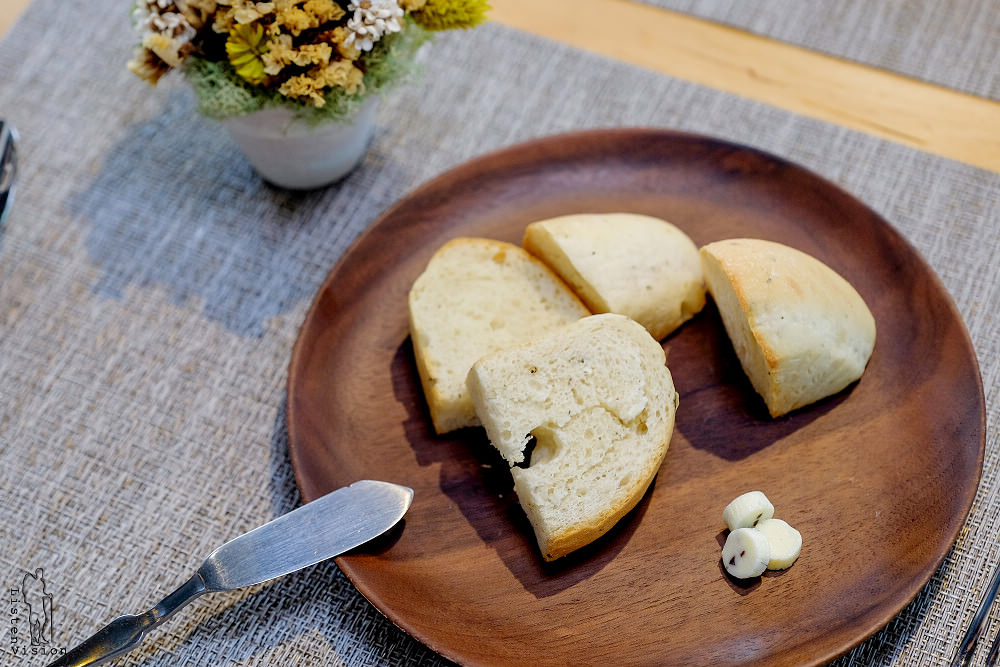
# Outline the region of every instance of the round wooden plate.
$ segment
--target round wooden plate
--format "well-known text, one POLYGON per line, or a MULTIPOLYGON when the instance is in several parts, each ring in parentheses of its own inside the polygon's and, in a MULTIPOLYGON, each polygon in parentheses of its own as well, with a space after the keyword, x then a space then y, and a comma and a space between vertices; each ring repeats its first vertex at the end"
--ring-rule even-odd
POLYGON ((960 317, 935 274, 898 232, 854 197, 808 171, 756 150, 703 137, 650 129, 584 131, 537 140, 477 158, 420 187, 377 220, 333 269, 310 309, 291 359, 288 406, 291 458, 304 501, 364 477, 412 486, 416 497, 403 525, 372 548, 339 558, 339 565, 361 592, 392 621, 436 652, 465 665, 670 664, 820 664, 843 654, 889 622, 926 584, 954 542, 971 505, 981 472, 985 442, 985 407, 976 356, 960 317), (777 240, 819 257, 855 285, 876 316, 879 339, 862 380, 837 396, 773 421, 743 375, 711 300, 702 313, 662 342, 681 398, 676 427, 664 465, 641 504, 602 540, 554 564, 543 564, 504 467, 479 428, 439 437, 432 432, 413 361, 407 321, 407 291, 436 248, 454 236, 482 236, 519 243, 526 224, 558 213, 628 211, 663 217, 685 230, 698 245, 737 235, 777 240), (721 566, 722 510, 732 497, 755 488, 767 493, 778 515, 802 531, 803 553, 792 569, 743 584, 728 579, 721 566))

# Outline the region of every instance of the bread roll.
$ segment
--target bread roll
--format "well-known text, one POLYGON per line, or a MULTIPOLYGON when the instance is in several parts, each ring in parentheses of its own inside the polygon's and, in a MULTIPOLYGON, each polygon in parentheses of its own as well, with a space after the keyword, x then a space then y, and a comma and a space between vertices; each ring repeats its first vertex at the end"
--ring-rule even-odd
POLYGON ((473 362, 485 354, 526 340, 591 314, 565 284, 541 262, 516 245, 488 239, 460 238, 446 243, 431 258, 425 270, 412 285, 408 300, 411 337, 418 371, 435 430, 438 434, 479 424, 466 388, 466 377, 473 362))
POLYGON ((646 327, 655 339, 662 339, 701 310, 705 302, 705 290, 698 248, 686 234, 670 223, 655 217, 626 213, 569 215, 532 223, 526 229, 523 244, 528 251, 540 258, 567 282, 593 313, 611 312, 626 315, 646 327))
POLYGON ((771 416, 776 417, 839 392, 861 377, 873 351, 876 334, 875 319, 863 299, 847 281, 826 265, 808 254, 779 243, 754 239, 731 239, 708 244, 700 250, 708 289, 716 303, 726 330, 744 370, 756 391, 764 400, 771 416))
POLYGON ((622 315, 604 314, 585 318, 531 342, 483 357, 473 365, 468 377, 470 395, 491 442, 512 467, 515 494, 532 525, 543 559, 553 561, 595 540, 610 529, 639 502, 662 464, 672 435, 678 399, 661 345, 640 325, 622 315), (526 449, 533 438, 535 443, 526 468, 526 449))

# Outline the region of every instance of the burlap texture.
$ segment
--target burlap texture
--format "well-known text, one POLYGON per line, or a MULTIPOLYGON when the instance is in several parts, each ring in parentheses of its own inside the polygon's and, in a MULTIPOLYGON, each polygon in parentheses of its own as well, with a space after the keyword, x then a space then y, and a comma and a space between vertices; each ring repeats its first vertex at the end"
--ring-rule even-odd
MULTIPOLYGON (((302 195, 262 185, 218 124, 198 117, 190 91, 176 78, 151 89, 124 69, 132 43, 127 3, 105 0, 82 3, 36 0, 0 45, 0 113, 21 131, 19 193, 0 241, 0 488, 6 518, 0 524, 0 577, 11 587, 36 566, 44 568, 55 602, 55 644, 68 646, 117 614, 139 612, 182 581, 220 542, 291 509, 299 502, 288 458, 284 406, 288 359, 307 307, 326 274, 357 235, 395 200, 453 165, 494 148, 566 130, 611 126, 657 126, 702 133, 755 146, 797 162, 842 185, 896 225, 937 271, 965 319, 981 364, 988 411, 987 458, 981 487, 965 530, 944 565, 914 602, 891 625, 841 660, 844 665, 938 665, 949 659, 1000 554, 1000 492, 997 397, 1000 387, 1000 270, 1000 176, 875 138, 585 53, 496 25, 442 36, 424 55, 425 73, 419 84, 394 92, 381 107, 375 141, 360 168, 338 186, 302 195)), ((445 661, 392 626, 328 562, 255 590, 201 598, 121 664, 189 665, 436 665, 445 661)), ((981 91, 996 95, 999 69, 992 67, 981 91)), ((30 656, 17 664, 44 664, 30 656)))
POLYGON ((978 96, 1000 100, 1000 78, 995 74, 1000 68, 1000 15, 995 4, 981 0, 953 0, 946 2, 919 0, 872 2, 865 0, 839 0, 835 2, 802 2, 798 0, 743 0, 735 3, 716 0, 640 0, 648 4, 688 14, 861 64, 887 70, 916 79, 978 96))

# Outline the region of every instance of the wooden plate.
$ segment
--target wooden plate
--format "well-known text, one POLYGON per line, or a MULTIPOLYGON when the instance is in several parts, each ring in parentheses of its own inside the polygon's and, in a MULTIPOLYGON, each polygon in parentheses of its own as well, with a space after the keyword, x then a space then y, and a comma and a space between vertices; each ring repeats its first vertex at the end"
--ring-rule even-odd
POLYGON ((362 593, 393 622, 440 654, 466 665, 669 664, 819 664, 849 650, 890 621, 926 584, 954 542, 971 505, 981 472, 985 441, 985 407, 974 350, 959 315, 937 277, 899 233, 855 198, 804 169, 746 147, 662 130, 626 129, 581 132, 533 141, 468 162, 419 188, 379 218, 333 269, 310 309, 291 359, 288 408, 291 460, 305 501, 361 478, 376 478, 411 486, 416 497, 403 525, 376 548, 341 557, 338 564, 362 593), (543 564, 503 467, 478 428, 438 438, 432 432, 414 367, 407 323, 407 290, 438 246, 456 236, 481 236, 519 242, 527 222, 580 211, 631 211, 667 218, 700 244, 737 235, 777 240, 816 255, 853 283, 875 313, 879 337, 865 377, 842 394, 782 419, 771 420, 744 377, 712 304, 663 343, 680 397, 677 425, 664 465, 645 499, 609 536, 558 563, 543 564), (805 540, 802 556, 791 569, 740 586, 721 569, 722 509, 739 492, 762 489, 805 540))

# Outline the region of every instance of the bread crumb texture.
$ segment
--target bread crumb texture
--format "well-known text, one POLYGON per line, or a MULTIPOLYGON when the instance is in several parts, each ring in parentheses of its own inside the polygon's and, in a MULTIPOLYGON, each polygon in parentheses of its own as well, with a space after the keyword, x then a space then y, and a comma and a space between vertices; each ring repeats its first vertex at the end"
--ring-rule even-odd
POLYGON ((442 433, 480 424, 466 389, 466 376, 473 363, 483 355, 517 344, 589 315, 590 311, 552 271, 520 247, 500 241, 475 238, 459 238, 446 243, 432 257, 425 270, 414 283, 409 294, 410 329, 418 371, 436 432, 442 433))
POLYGON ((515 492, 532 525, 543 557, 552 561, 601 537, 637 504, 660 468, 671 438, 678 399, 661 345, 640 325, 623 315, 605 314, 584 318, 528 343, 491 354, 473 364, 467 383, 477 413, 492 443, 512 467, 515 492), (533 439, 530 461, 526 460, 526 448, 533 439))

